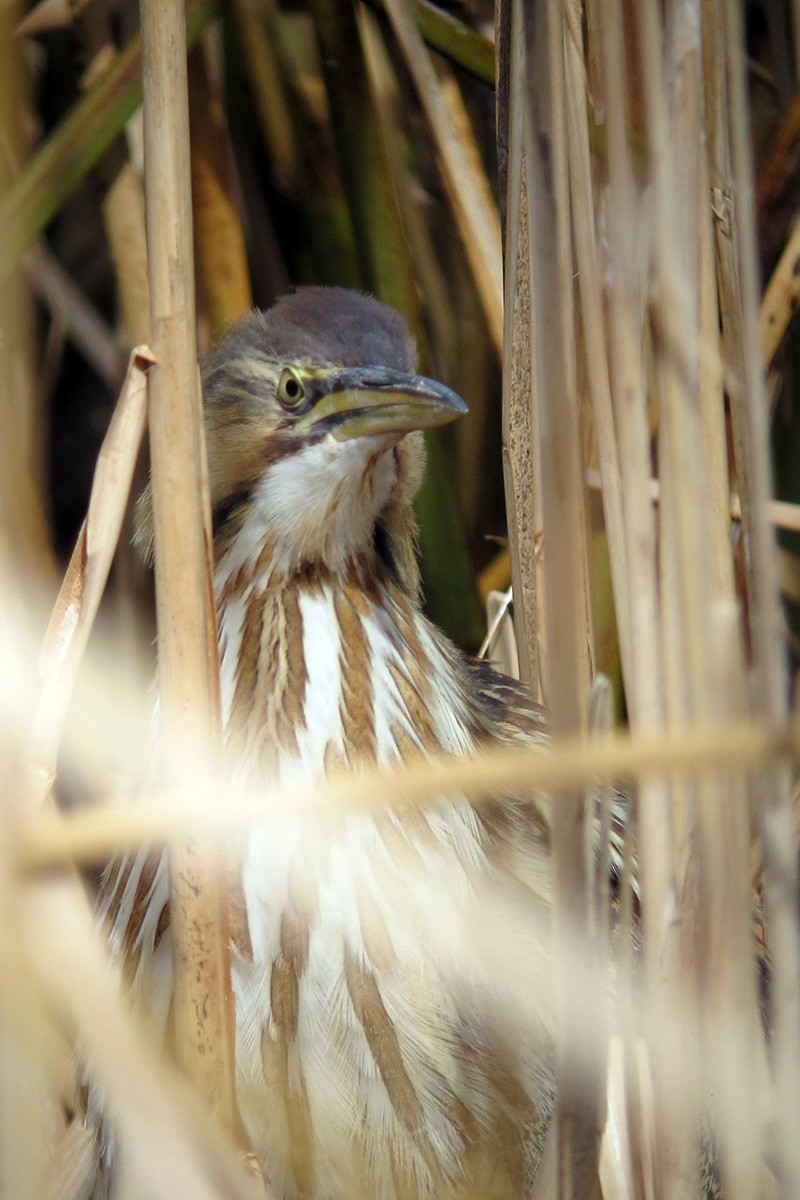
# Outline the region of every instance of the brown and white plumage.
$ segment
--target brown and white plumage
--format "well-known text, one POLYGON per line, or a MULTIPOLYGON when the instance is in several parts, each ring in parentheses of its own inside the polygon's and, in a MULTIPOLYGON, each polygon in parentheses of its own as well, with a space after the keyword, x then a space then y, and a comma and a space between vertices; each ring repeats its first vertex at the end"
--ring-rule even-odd
MULTIPOLYGON (((544 998, 521 1036, 507 1024, 477 958, 476 931, 494 910, 499 914, 494 936, 542 963, 542 995, 546 995, 549 866, 547 816, 536 804, 506 797, 479 811, 459 795, 444 797, 426 814, 374 813, 266 826, 247 835, 232 895, 239 1102, 245 1127, 277 1195, 318 1200, 501 1197, 522 1195, 539 1151, 551 1104, 549 1025, 544 998)), ((400 317, 377 301, 337 289, 304 289, 242 322, 204 370, 206 425, 215 537, 215 580, 226 748, 232 779, 251 789, 264 779, 313 780, 332 771, 401 765, 420 755, 470 754, 491 743, 543 739, 541 714, 518 686, 461 655, 419 610, 412 502, 423 467, 420 428, 455 417, 464 405, 446 389, 414 376, 414 349, 400 317)), ((103 912, 128 981, 158 1037, 167 1029, 171 967, 165 866, 142 855, 109 871, 103 912)))

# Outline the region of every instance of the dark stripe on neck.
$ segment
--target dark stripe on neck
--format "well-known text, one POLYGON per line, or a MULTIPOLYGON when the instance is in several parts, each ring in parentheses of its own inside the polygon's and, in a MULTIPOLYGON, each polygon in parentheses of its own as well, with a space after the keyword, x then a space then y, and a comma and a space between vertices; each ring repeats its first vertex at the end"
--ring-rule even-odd
POLYGON ((215 539, 224 531, 231 521, 235 519, 249 503, 252 497, 253 487, 235 493, 215 507, 212 516, 213 535, 215 539))
POLYGON ((378 558, 387 569, 393 581, 401 586, 400 575, 392 549, 388 533, 382 521, 378 520, 375 526, 373 536, 373 546, 378 558))

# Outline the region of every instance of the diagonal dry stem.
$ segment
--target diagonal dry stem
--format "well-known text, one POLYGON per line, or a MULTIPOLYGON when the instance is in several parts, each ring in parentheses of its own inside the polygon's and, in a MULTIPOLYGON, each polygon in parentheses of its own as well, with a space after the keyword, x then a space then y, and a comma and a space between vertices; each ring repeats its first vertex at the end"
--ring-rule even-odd
POLYGON ((457 223, 494 344, 500 352, 503 342, 503 317, 500 232, 498 216, 484 172, 478 168, 459 136, 441 89, 430 55, 409 11, 406 0, 386 0, 386 7, 432 131, 439 155, 443 175, 452 202, 457 223))
POLYGON ((43 680, 32 732, 32 756, 47 774, 55 770, 63 722, 77 674, 101 601, 118 543, 146 421, 146 368, 155 361, 147 346, 139 346, 131 354, 120 397, 100 451, 87 516, 83 524, 55 605, 46 636, 40 663, 43 680))

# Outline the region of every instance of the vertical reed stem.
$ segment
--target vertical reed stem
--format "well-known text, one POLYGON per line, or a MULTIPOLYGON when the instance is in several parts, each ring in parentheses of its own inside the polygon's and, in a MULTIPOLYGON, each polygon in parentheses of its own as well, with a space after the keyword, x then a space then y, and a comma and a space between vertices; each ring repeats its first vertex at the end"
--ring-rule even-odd
POLYGON ((542 590, 539 586, 535 548, 541 528, 541 480, 537 465, 540 460, 534 391, 531 381, 535 355, 530 308, 530 241, 528 225, 527 166, 525 151, 525 62, 521 5, 515 0, 498 0, 498 143, 507 149, 500 162, 508 165, 500 185, 505 187, 503 403, 503 459, 505 491, 514 598, 514 621, 521 675, 538 702, 544 699, 544 663, 540 648, 545 626, 542 590))
MULTIPOLYGON (((185 25, 182 0, 141 0, 142 19, 146 196, 152 347, 157 360, 150 372, 150 431, 155 538, 160 691, 169 768, 203 777, 221 743, 215 625, 210 580, 210 554, 200 393, 196 349, 185 25)), ((174 1008, 177 1057, 191 1079, 230 1131, 236 1128, 234 1077, 234 1032, 230 977, 226 874, 221 853, 195 841, 170 849, 170 914, 174 944, 174 1008)))
POLYGON ((630 678, 632 653, 628 607, 628 583, 621 494, 619 458, 614 428, 607 347, 597 249, 591 177, 587 96, 584 66, 579 47, 567 29, 565 44, 567 118, 572 224, 589 391, 596 432, 606 533, 609 544, 613 590, 624 678, 630 678))
MULTIPOLYGON (((729 0, 723 7, 729 92, 732 172, 736 199, 733 225, 741 281, 743 377, 743 393, 730 395, 737 436, 737 467, 749 556, 748 585, 756 686, 750 699, 756 712, 778 722, 786 716, 787 704, 782 622, 780 614, 776 546, 767 508, 771 490, 767 411, 758 338, 758 282, 744 69, 744 35, 741 10, 736 0, 729 0)), ((775 1110, 778 1133, 782 1194, 787 1197, 800 1195, 800 999, 797 982, 800 976, 799 902, 797 860, 787 772, 779 768, 761 783, 760 791, 766 891, 772 949, 775 1086, 775 1110)))
MULTIPOLYGON (((541 477, 546 536, 544 577, 547 609, 548 693, 554 732, 564 735, 585 730, 590 677, 586 559, 586 533, 573 312, 573 268, 568 177, 564 58, 564 11, 559 0, 548 0, 525 12, 528 125, 529 202, 528 223, 531 232, 532 314, 536 359, 532 386, 541 427, 541 477)), ((580 1044, 583 1018, 575 1003, 575 961, 592 962, 589 937, 590 883, 584 851, 586 810, 581 790, 562 794, 553 811, 554 899, 557 983, 560 997, 560 1033, 556 1061, 557 1090, 556 1125, 558 1197, 586 1200, 599 1193, 597 1159, 605 1043, 601 1035, 591 1044, 597 1060, 590 1067, 576 1062, 575 1048, 580 1044)))

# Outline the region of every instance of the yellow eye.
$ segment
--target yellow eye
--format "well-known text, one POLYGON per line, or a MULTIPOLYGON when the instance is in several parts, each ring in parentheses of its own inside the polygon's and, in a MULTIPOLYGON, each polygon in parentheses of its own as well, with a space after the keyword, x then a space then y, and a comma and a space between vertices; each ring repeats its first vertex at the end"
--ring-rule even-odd
POLYGON ((303 402, 305 395, 305 390, 303 384, 293 370, 285 367, 280 376, 277 395, 280 403, 287 410, 297 409, 303 402))

